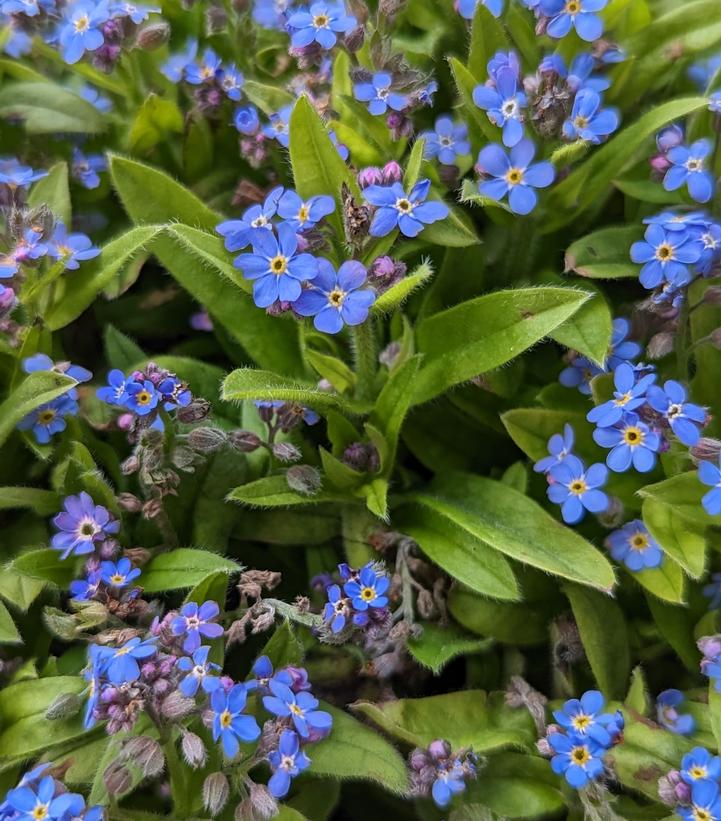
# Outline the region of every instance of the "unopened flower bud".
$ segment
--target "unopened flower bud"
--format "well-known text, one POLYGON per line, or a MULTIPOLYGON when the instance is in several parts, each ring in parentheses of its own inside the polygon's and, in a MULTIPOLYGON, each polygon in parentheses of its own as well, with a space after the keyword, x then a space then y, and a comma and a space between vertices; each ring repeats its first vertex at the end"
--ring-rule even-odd
POLYGON ((185 424, 189 424, 201 421, 209 415, 211 409, 210 404, 207 400, 200 398, 195 398, 185 407, 178 407, 175 415, 179 422, 185 424))
POLYGON ((391 18, 398 14, 403 8, 405 6, 406 0, 380 0, 378 11, 380 17, 387 17, 391 18))
POLYGON ((222 33, 226 29, 228 22, 228 16, 226 10, 220 5, 214 4, 205 9, 206 36, 211 36, 222 33))
POLYGON ((191 448, 196 452, 205 454, 214 452, 222 447, 226 443, 227 438, 224 432, 220 429, 208 427, 200 427, 191 431, 188 436, 188 442, 191 448))
POLYGON ((232 431, 228 436, 228 440, 232 447, 242 452, 247 453, 257 450, 263 443, 260 437, 256 434, 250 431, 240 430, 232 431))
MULTIPOLYGON (((249 791, 249 803, 252 814, 253 821, 268 821, 278 813, 278 805, 276 801, 270 793, 266 786, 257 784, 253 782, 250 786, 249 791)), ((238 819, 237 809, 236 811, 236 819, 238 819)))
POLYGON ((206 759, 206 748, 201 738, 192 732, 184 731, 181 741, 181 751, 186 762, 194 769, 204 766, 206 759))
POLYGON ((170 719, 174 719, 181 718, 191 713, 195 708, 195 703, 194 699, 186 698, 178 691, 173 691, 162 703, 161 711, 164 716, 170 719))
POLYGON ((297 447, 288 442, 277 442, 273 444, 272 449, 273 454, 280 462, 291 462, 296 461, 301 458, 301 453, 297 447))
POLYGON ((152 51, 162 46, 167 43, 170 37, 170 27, 168 23, 164 21, 150 23, 142 28, 138 33, 136 39, 137 46, 145 51, 152 51))
POLYGON ((133 762, 142 769, 144 776, 151 777, 158 775, 163 769, 165 765, 165 758, 161 746, 152 738, 145 736, 138 736, 130 739, 123 745, 120 756, 121 760, 133 762))
POLYGON ((705 636, 698 639, 697 646, 706 659, 713 660, 717 658, 721 653, 721 635, 717 635, 715 636, 705 636))
POLYGON ((132 777, 130 772, 126 766, 115 760, 106 768, 103 774, 103 782, 108 793, 113 796, 118 796, 129 791, 132 786, 132 777))
POLYGON ((710 461, 714 462, 718 461, 719 455, 721 452, 721 441, 708 437, 701 437, 697 443, 690 448, 690 454, 695 461, 710 461))
POLYGON ((401 181, 403 177, 403 171, 400 165, 395 161, 390 161, 382 168, 382 179, 384 185, 389 185, 401 181))
POLYGON ((379 168, 370 166, 360 170, 357 176, 357 181, 360 188, 363 189, 372 185, 383 185, 383 172, 379 168))
POLYGON ((435 760, 439 760, 450 756, 452 749, 450 744, 448 741, 441 739, 436 739, 429 744, 428 749, 429 756, 435 760))
POLYGON ((721 286, 711 286, 704 291, 703 298, 704 302, 710 305, 717 306, 721 305, 721 286))
POLYGON ((416 604, 419 615, 425 620, 431 619, 437 612, 436 606, 431 592, 425 589, 421 589, 418 594, 416 604))
POLYGON ((365 30, 363 26, 359 25, 346 34, 344 38, 344 43, 346 48, 350 53, 354 53, 360 50, 363 46, 365 39, 365 30))
POLYGON ((547 758, 551 758, 555 754, 550 745, 547 738, 540 738, 536 743, 536 747, 538 751, 543 757, 547 758))
POLYGON ((666 152, 675 147, 683 143, 684 139, 684 131, 682 127, 674 123, 662 129, 656 137, 656 141, 659 151, 666 152))
POLYGON ((653 173, 654 178, 659 179, 663 177, 672 164, 671 162, 665 154, 657 154, 650 158, 649 163, 653 173))
POLYGON ((49 720, 67 719, 77 715, 83 705, 83 701, 79 695, 71 693, 62 693, 57 696, 46 709, 45 718, 49 720))
POLYGON ((142 502, 138 497, 131 493, 127 492, 125 492, 118 494, 117 501, 120 507, 127 512, 136 513, 140 511, 142 507, 142 502))
POLYGON ((286 472, 286 481, 289 487, 296 492, 311 496, 315 494, 320 490, 322 482, 320 474, 317 469, 309 465, 296 465, 289 468, 286 472))
POLYGON ((356 19, 361 25, 366 23, 369 18, 369 9, 365 0, 347 0, 346 4, 348 7, 349 13, 356 18, 356 19))
POLYGON ((229 794, 229 785, 226 777, 221 771, 208 775, 203 784, 202 793, 203 805, 213 818, 222 811, 228 800, 229 794))
POLYGON ((650 360, 658 360, 663 358, 673 351, 676 335, 672 332, 659 332, 652 337, 648 343, 646 352, 647 356, 650 360))
POLYGON ((717 349, 721 349, 721 327, 714 329, 705 339, 709 342, 717 349))
POLYGON ((137 456, 133 454, 121 463, 120 468, 121 472, 125 475, 129 475, 133 474, 137 472, 140 466, 140 462, 137 456))

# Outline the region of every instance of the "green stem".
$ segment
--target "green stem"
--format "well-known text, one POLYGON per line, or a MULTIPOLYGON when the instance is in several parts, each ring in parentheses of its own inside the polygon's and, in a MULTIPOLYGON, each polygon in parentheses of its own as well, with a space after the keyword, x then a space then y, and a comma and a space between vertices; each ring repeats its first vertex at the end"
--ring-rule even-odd
POLYGON ((689 319, 689 308, 686 300, 683 301, 679 314, 678 321, 678 326, 675 343, 678 375, 684 379, 688 379, 688 358, 687 343, 689 319))
POLYGON ((353 327, 353 345, 357 385, 357 399, 371 399, 377 364, 375 329, 373 320, 370 316, 364 323, 353 327))

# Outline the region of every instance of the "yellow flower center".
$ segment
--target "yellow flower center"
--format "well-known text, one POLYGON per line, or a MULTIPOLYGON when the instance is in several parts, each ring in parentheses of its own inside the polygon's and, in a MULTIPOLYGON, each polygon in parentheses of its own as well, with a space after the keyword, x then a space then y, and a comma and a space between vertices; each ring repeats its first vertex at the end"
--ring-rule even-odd
POLYGON ((581 130, 588 128, 589 121, 587 117, 581 115, 577 115, 574 119, 574 125, 576 129, 581 130))
POLYGON ((568 487, 570 492, 575 495, 582 495, 587 489, 587 485, 584 479, 577 479, 572 481, 568 487))
POLYGON ((276 275, 281 275, 285 273, 287 269, 287 263, 288 261, 286 257, 282 255, 277 255, 271 260, 270 265, 271 272, 276 275))
POLYGON ((399 198, 395 204, 396 209, 404 213, 409 213, 412 211, 413 207, 412 203, 406 198, 399 198))
POLYGON ((39 423, 43 425, 47 425, 53 421, 56 416, 56 411, 53 409, 48 409, 41 411, 38 415, 38 419, 39 423))
POLYGON ((303 716, 303 711, 296 703, 288 705, 289 707, 290 712, 297 716, 303 716))
POLYGON ((362 600, 367 601, 372 601, 375 597, 375 589, 371 587, 365 587, 361 589, 360 596, 362 600))
POLYGON ((667 243, 661 243, 657 248, 655 253, 656 259, 662 262, 670 261, 673 257, 673 247, 667 243))
POLYGON ((220 717, 220 721, 221 727, 225 728, 229 727, 232 721, 232 716, 230 712, 226 709, 221 713, 220 717))
POLYGON ((48 817, 49 808, 49 804, 37 804, 35 808, 32 811, 32 818, 40 821, 48 817))
POLYGON ((346 296, 346 292, 338 288, 336 288, 328 294, 328 301, 333 307, 340 308, 342 305, 346 296))
POLYGON ((568 0, 565 6, 565 12, 569 14, 574 15, 580 11, 581 7, 579 0, 568 0))
POLYGON ((81 33, 86 32, 89 28, 89 19, 88 15, 83 15, 74 21, 74 25, 76 32, 81 33))
POLYGON ((574 748, 573 748, 570 754, 571 759, 574 764, 581 766, 585 765, 592 758, 586 746, 579 746, 574 748))
POLYGON ((137 404, 141 405, 145 405, 149 404, 152 398, 150 392, 143 390, 136 394, 136 400, 137 404))
POLYGON ((642 443, 644 438, 644 435, 640 428, 633 426, 628 426, 623 432, 623 440, 625 444, 632 446, 636 446, 642 443))
POLYGON ((576 716, 572 719, 572 723, 575 728, 580 731, 584 731, 591 723, 591 717, 585 714, 581 714, 576 716))
POLYGON ((329 24, 330 20, 328 16, 324 14, 320 14, 313 17, 313 24, 315 28, 327 28, 329 24))
POLYGON ((624 406, 633 398, 631 393, 629 392, 614 400, 614 404, 618 406, 624 406))
POLYGON ((694 780, 706 778, 707 776, 707 769, 703 766, 697 765, 689 769, 689 774, 694 780))
POLYGON ((694 821, 712 821, 712 816, 710 812, 702 808, 698 807, 694 807, 693 811, 693 815, 694 821))
POLYGON ((629 541, 629 545, 631 549, 639 551, 645 550, 649 544, 649 538, 645 533, 637 532, 630 537, 629 541))
POLYGON ((704 166, 703 160, 699 158, 689 158, 685 164, 686 169, 690 172, 699 172, 703 170, 704 166))
POLYGON ((507 182, 511 185, 516 185, 520 184, 523 180, 523 170, 519 168, 510 168, 506 173, 505 178, 507 182))
POLYGON ((122 584, 125 580, 125 576, 117 573, 111 576, 110 579, 111 584, 117 585, 122 584))
POLYGON ((302 223, 306 222, 309 218, 309 213, 310 209, 307 205, 303 204, 300 208, 298 214, 298 220, 302 223))

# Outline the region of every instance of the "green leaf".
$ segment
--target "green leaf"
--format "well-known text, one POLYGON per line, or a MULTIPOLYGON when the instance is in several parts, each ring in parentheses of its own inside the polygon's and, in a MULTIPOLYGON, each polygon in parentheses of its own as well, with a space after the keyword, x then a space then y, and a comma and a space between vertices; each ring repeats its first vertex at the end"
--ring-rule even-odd
POLYGON ((205 229, 212 232, 222 218, 209 208, 194 194, 164 172, 135 160, 115 154, 109 154, 109 168, 112 181, 126 211, 133 221, 139 224, 159 224, 176 221, 205 229))
POLYGON ((630 249, 632 244, 641 237, 642 231, 635 225, 602 228, 572 243, 566 251, 565 262, 566 271, 574 271, 581 276, 592 278, 608 279, 637 277, 639 268, 630 260, 630 249))
POLYGON ((75 380, 62 374, 52 371, 36 371, 28 375, 0 406, 0 446, 4 443, 22 419, 36 409, 66 393, 77 384, 75 380))
POLYGON ((226 597, 226 593, 229 581, 229 574, 225 571, 214 571, 203 578, 186 595, 185 602, 196 602, 201 603, 208 600, 216 601, 222 609, 224 605, 226 597))
POLYGON ((262 366, 284 374, 301 373, 304 368, 300 351, 298 322, 280 317, 272 317, 257 308, 248 293, 241 289, 242 278, 238 276, 228 260, 219 236, 189 226, 176 224, 167 230, 168 237, 161 236, 152 250, 171 274, 194 298, 208 309, 213 319, 221 324, 235 340, 239 342, 251 358, 262 366))
POLYGON ((631 664, 631 660, 628 637, 623 613, 618 603, 609 597, 596 591, 567 583, 563 588, 572 608, 575 621, 578 627, 585 653, 599 687, 607 698, 622 698, 626 691, 631 664))
POLYGON ((36 208, 44 204, 48 206, 55 216, 69 228, 71 224, 72 213, 68 177, 68 167, 66 162, 62 161, 53 165, 48 171, 47 176, 34 183, 28 195, 28 205, 32 208, 36 208))
POLYGON ((592 154, 589 159, 570 173, 568 177, 556 186, 549 195, 546 204, 549 217, 543 227, 544 232, 552 232, 576 218, 582 211, 597 204, 612 180, 619 176, 627 165, 631 164, 637 152, 648 138, 656 133, 665 125, 708 105, 706 97, 688 97, 669 101, 659 105, 643 115, 635 122, 622 130, 592 154))
POLYGON ((337 492, 329 491, 323 489, 312 495, 307 495, 299 493, 290 489, 284 475, 277 475, 263 478, 235 488, 228 494, 227 499, 255 507, 268 508, 315 504, 323 502, 330 502, 347 501, 346 497, 337 492))
POLYGON ((410 191, 418 181, 420 175, 421 165, 423 160, 425 147, 425 139, 420 136, 414 141, 412 150, 406 165, 406 169, 403 178, 403 186, 405 191, 410 191))
POLYGON ((703 575, 705 568, 705 551, 706 543, 703 525, 689 519, 677 512, 675 508, 664 504, 653 498, 647 498, 643 501, 642 518, 651 535, 663 550, 675 560, 693 579, 698 579, 703 575))
POLYGON ((530 747, 535 741, 532 719, 526 710, 515 710, 505 705, 502 693, 488 694, 481 690, 468 690, 422 698, 404 698, 375 704, 364 701, 356 702, 352 708, 363 715, 392 737, 407 744, 424 747, 437 738, 447 739, 454 749, 472 747, 475 753, 481 754, 509 747, 530 747))
POLYGON ((354 387, 356 381, 356 377, 354 373, 345 362, 336 357, 320 353, 311 349, 306 349, 305 356, 309 363, 320 376, 328 380, 331 384, 339 393, 343 393, 354 387))
POLYGON ((551 333, 551 337, 561 344, 586 356, 599 365, 603 366, 609 351, 612 332, 612 318, 610 309, 606 301, 601 294, 594 294, 575 314, 551 333))
POLYGON ((495 599, 514 601, 522 597, 510 563, 482 539, 455 524, 450 518, 427 507, 414 507, 393 515, 393 524, 413 539, 430 559, 454 578, 462 582, 473 590, 495 599))
POLYGON ((0 117, 22 118, 26 131, 35 134, 55 134, 64 132, 75 134, 92 134, 105 130, 102 114, 91 104, 64 86, 48 82, 18 82, 6 84, 0 91, 0 117))
POLYGON ((564 578, 608 592, 612 589, 615 583, 613 568, 603 554, 576 532, 561 524, 535 502, 507 485, 482 477, 458 472, 435 477, 427 493, 414 494, 413 499, 510 558, 564 578))
POLYGON ((5 605, 0 600, 0 645, 15 644, 21 644, 23 641, 10 613, 5 605))
POLYGON ((53 491, 39 488, 19 487, 1 487, 0 492, 0 510, 6 509, 27 508, 32 510, 41 516, 47 516, 59 511, 61 503, 61 495, 53 491))
POLYGON ((659 600, 656 596, 646 593, 646 599, 654 621, 659 631, 681 660, 688 670, 695 673, 698 669, 701 656, 694 635, 694 627, 695 619, 689 611, 659 600))
POLYGON ((448 61, 454 80, 463 104, 463 110, 468 119, 471 135, 476 137, 476 142, 480 143, 482 138, 491 142, 499 141, 501 132, 498 128, 491 123, 485 111, 478 108, 473 101, 473 92, 478 82, 470 71, 455 57, 450 57, 448 61))
POLYGON ((60 551, 50 548, 45 548, 21 554, 15 558, 12 564, 12 569, 31 578, 53 583, 62 589, 67 589, 75 576, 75 564, 72 559, 62 560, 60 551))
POLYGON ((370 780, 378 783, 391 792, 403 795, 409 790, 408 778, 405 763, 396 749, 370 728, 362 724, 343 711, 321 702, 321 708, 330 712, 333 718, 333 728, 331 734, 325 739, 313 745, 313 769, 314 775, 343 779, 362 780, 370 780))
POLYGON ((435 623, 427 623, 422 625, 423 631, 420 637, 408 639, 407 646, 410 653, 420 664, 431 669, 434 675, 438 675, 447 664, 458 656, 483 652, 493 646, 493 639, 480 639, 457 628, 452 625, 443 626, 435 623))
POLYGON ((11 564, 5 567, 0 575, 0 596, 22 612, 26 613, 45 587, 44 581, 26 576, 18 572, 11 564))
POLYGON ((265 645, 260 655, 268 656, 275 670, 290 665, 301 665, 304 655, 302 643, 296 635, 290 622, 287 618, 277 627, 269 640, 265 645))
POLYGON ((372 312, 376 314, 384 314, 389 313, 397 308, 416 290, 423 285, 434 274, 430 262, 426 261, 416 268, 412 273, 405 277, 383 293, 379 295, 372 307, 372 312))
POLYGON ((243 86, 243 92, 248 99, 267 115, 277 112, 280 109, 293 103, 294 99, 293 95, 279 87, 266 85, 253 80, 247 79, 243 86))
POLYGON ((648 693, 642 667, 639 665, 634 668, 631 675, 631 683, 624 701, 624 705, 627 709, 632 710, 642 716, 646 715, 649 709, 648 693))
POLYGON ((473 299, 422 320, 417 327, 418 350, 425 355, 415 391, 414 403, 424 402, 444 392, 447 388, 504 364, 545 337, 573 315, 589 298, 588 293, 557 287, 542 287, 497 292, 473 299))
POLYGON ((487 64, 490 59, 499 50, 506 51, 511 48, 500 21, 494 17, 482 3, 477 3, 472 22, 470 47, 468 61, 468 71, 480 82, 485 80, 487 72, 487 64))
POLYGON ((593 441, 584 413, 574 411, 554 410, 543 408, 515 408, 501 415, 501 420, 513 441, 534 462, 548 455, 547 443, 552 435, 563 433, 565 423, 573 427, 576 434, 575 450, 582 458, 596 460, 597 446, 593 441))
POLYGON ((423 229, 422 236, 424 241, 444 247, 464 248, 470 246, 477 245, 480 241, 469 216, 459 209, 450 206, 448 217, 428 225, 423 229))
POLYGON ((184 124, 182 112, 174 101, 161 98, 154 93, 150 93, 138 110, 131 125, 128 140, 129 149, 134 152, 141 153, 147 153, 162 141, 170 139, 173 133, 182 133, 184 124))
POLYGON ((306 96, 301 96, 296 103, 289 120, 289 152, 296 190, 304 200, 317 195, 331 195, 336 203, 336 211, 327 217, 328 222, 334 227, 339 237, 343 237, 341 188, 344 182, 355 197, 360 195, 357 183, 329 137, 326 127, 306 96))
POLYGON ((646 569, 639 572, 629 573, 635 580, 648 591, 662 600, 676 604, 685 604, 685 588, 684 575, 680 566, 667 554, 658 568, 646 569))
POLYGON ((236 401, 245 399, 260 400, 282 400, 306 405, 321 412, 327 409, 362 412, 363 406, 335 394, 319 390, 315 384, 291 380, 270 372, 249 368, 239 368, 228 375, 223 383, 222 396, 225 401, 236 401))
POLYGON ((62 295, 45 313, 46 322, 51 330, 57 330, 69 324, 91 305, 100 293, 119 277, 135 258, 152 247, 153 240, 163 231, 162 226, 137 226, 106 244, 98 257, 82 264, 78 271, 73 272, 72 281, 65 289, 62 295))
POLYGON ((142 583, 143 589, 149 593, 193 587, 213 572, 221 571, 229 575, 243 569, 235 562, 208 551, 189 548, 177 548, 172 551, 158 554, 143 568, 142 583))
POLYGON ((111 325, 106 325, 104 333, 104 346, 106 358, 112 367, 127 371, 140 362, 147 363, 147 357, 144 352, 134 341, 111 325))
POLYGON ((644 486, 638 492, 644 499, 649 498, 670 507, 687 521, 694 522, 698 525, 720 525, 721 519, 717 516, 712 516, 706 512, 701 503, 701 499, 709 489, 706 485, 702 484, 698 477, 697 471, 690 471, 675 476, 658 483, 644 486))

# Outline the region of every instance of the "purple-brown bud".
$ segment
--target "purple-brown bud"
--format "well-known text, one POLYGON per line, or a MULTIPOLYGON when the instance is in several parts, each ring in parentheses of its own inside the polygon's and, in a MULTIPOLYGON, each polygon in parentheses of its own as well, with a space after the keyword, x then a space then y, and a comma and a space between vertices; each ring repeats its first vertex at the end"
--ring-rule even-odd
POLYGON ((286 480, 289 487, 299 493, 311 496, 319 491, 322 483, 320 474, 317 469, 309 465, 296 465, 289 468, 286 472, 286 480))
POLYGON ((192 732, 184 731, 181 741, 181 751, 186 762, 194 769, 205 766, 206 758, 206 748, 201 738, 192 732))
POLYGON ((357 181, 360 188, 363 189, 373 185, 383 185, 383 172, 379 168, 370 166, 363 169, 357 174, 357 181))
POLYGON ((145 51, 152 51, 162 46, 167 43, 170 37, 170 27, 167 22, 162 21, 148 24, 139 31, 136 38, 136 43, 138 47, 145 51))
POLYGON ((403 171, 400 165, 395 161, 390 161, 382 168, 382 183, 385 185, 390 185, 401 181, 403 177, 403 171))
POLYGON ((229 784, 225 775, 221 772, 218 772, 209 774, 203 783, 202 792, 203 805, 212 817, 217 816, 222 810, 228 801, 229 793, 229 784))

